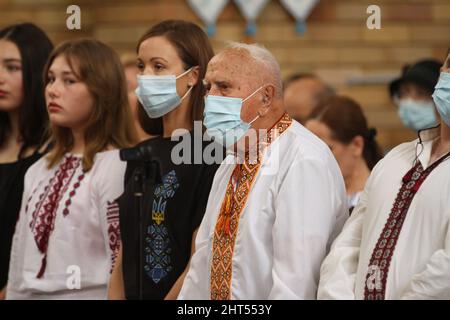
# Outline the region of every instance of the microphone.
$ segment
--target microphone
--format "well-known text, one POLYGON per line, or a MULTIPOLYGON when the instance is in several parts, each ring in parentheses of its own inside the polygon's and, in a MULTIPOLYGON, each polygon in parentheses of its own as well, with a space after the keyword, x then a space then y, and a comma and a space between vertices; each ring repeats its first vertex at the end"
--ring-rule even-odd
POLYGON ((143 145, 134 147, 121 149, 119 152, 119 154, 121 161, 140 162, 141 160, 144 164, 143 169, 135 168, 137 169, 142 181, 149 179, 158 184, 162 182, 162 176, 160 164, 160 158, 154 155, 153 147, 147 145, 143 145))
POLYGON ((151 146, 138 146, 136 147, 126 148, 122 149, 119 151, 120 159, 123 161, 154 161, 153 150, 151 146))
POLYGON ((143 300, 144 265, 144 230, 146 227, 144 223, 147 212, 145 210, 148 198, 143 198, 150 186, 151 187, 162 183, 159 160, 153 156, 153 151, 152 147, 144 145, 121 149, 119 153, 121 161, 143 161, 143 166, 137 166, 133 172, 132 189, 133 191, 135 204, 134 209, 135 218, 134 219, 135 229, 138 235, 138 245, 136 249, 139 249, 137 256, 138 259, 135 271, 136 273, 136 296, 141 300, 143 300))

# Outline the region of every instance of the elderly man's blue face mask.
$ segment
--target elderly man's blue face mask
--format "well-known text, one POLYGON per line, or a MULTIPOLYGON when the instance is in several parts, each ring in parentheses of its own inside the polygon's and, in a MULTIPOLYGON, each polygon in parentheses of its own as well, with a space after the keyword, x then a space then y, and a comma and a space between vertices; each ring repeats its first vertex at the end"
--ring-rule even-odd
POLYGON ((262 86, 244 99, 239 98, 209 95, 206 97, 204 115, 204 124, 207 129, 208 136, 214 137, 215 141, 227 148, 234 145, 249 129, 252 123, 258 119, 259 115, 248 123, 243 121, 240 116, 243 103, 249 99, 264 87, 262 86))

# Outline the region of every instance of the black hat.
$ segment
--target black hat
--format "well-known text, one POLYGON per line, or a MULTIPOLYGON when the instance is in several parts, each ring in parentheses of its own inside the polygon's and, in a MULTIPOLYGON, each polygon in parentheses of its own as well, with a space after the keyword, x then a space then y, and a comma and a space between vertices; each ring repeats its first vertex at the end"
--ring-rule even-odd
POLYGON ((428 60, 422 60, 413 65, 407 65, 403 67, 403 71, 401 77, 392 81, 389 86, 390 95, 393 97, 397 95, 400 88, 401 84, 408 82, 413 83, 427 90, 431 95, 434 91, 435 85, 437 84, 440 74, 440 69, 442 65, 442 62, 435 60, 430 59, 428 60))

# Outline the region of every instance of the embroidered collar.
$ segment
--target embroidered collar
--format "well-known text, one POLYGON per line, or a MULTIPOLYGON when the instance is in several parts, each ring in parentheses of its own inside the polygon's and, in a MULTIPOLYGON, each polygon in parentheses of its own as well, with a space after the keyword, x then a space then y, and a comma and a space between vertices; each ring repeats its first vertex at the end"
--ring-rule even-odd
POLYGON ((236 151, 234 147, 226 150, 226 154, 233 156, 236 163, 241 164, 245 162, 256 163, 260 162, 268 146, 274 141, 289 127, 292 122, 292 118, 285 112, 266 132, 268 133, 261 132, 255 145, 250 146, 248 150, 236 151))

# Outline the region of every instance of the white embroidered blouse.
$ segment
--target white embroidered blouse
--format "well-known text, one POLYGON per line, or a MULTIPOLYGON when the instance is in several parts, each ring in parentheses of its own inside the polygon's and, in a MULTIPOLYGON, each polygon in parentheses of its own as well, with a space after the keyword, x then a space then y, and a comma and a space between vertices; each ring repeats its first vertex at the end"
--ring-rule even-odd
POLYGON ((46 158, 38 161, 26 172, 22 205, 13 241, 7 290, 7 299, 105 299, 107 295, 107 284, 120 241, 118 212, 115 200, 123 191, 123 182, 126 164, 120 161, 118 150, 97 153, 92 169, 84 174, 80 156, 66 154, 59 164, 48 170, 46 158))

